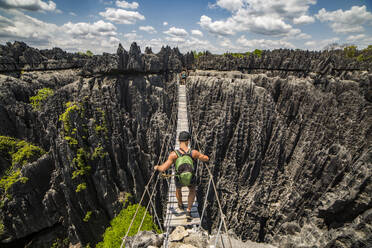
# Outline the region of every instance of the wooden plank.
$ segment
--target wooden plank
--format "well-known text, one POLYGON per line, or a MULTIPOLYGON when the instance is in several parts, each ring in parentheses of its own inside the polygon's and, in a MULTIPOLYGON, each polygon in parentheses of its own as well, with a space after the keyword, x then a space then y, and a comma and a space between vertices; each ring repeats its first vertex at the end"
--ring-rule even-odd
MULTIPOLYGON (((186 217, 186 213, 178 209, 178 203, 175 192, 176 190, 174 179, 172 176, 168 193, 168 200, 166 213, 166 217, 164 223, 165 226, 193 225, 196 224, 196 225, 200 224, 200 219, 198 211, 198 203, 195 198, 191 211, 191 214, 193 218, 191 221, 188 221, 186 217)), ((178 111, 177 128, 176 132, 178 138, 180 132, 185 131, 189 131, 189 126, 187 108, 186 88, 185 85, 180 85, 178 95, 178 111)), ((187 203, 189 191, 188 187, 182 187, 182 199, 184 208, 187 208, 187 203)), ((175 149, 179 149, 179 142, 177 138, 175 148, 175 149)))
MULTIPOLYGON (((179 206, 174 206, 172 207, 167 207, 167 215, 171 215, 178 216, 185 215, 186 211, 185 213, 186 210, 185 210, 181 211, 178 207, 179 206)), ((196 207, 192 207, 191 210, 191 212, 192 216, 199 217, 199 215, 198 211, 196 207)), ((184 208, 186 209, 186 207, 184 208)))
MULTIPOLYGON (((168 215, 167 216, 166 221, 167 221, 182 220, 184 219, 185 221, 187 218, 185 213, 173 213, 168 215)), ((196 220, 197 221, 199 220, 200 223, 200 218, 198 212, 191 212, 191 214, 192 218, 196 220)))
POLYGON ((200 223, 200 219, 193 219, 190 221, 189 221, 186 219, 178 219, 176 220, 172 220, 166 225, 169 227, 183 226, 194 225, 199 225, 200 223))
MULTIPOLYGON (((171 185, 168 191, 168 195, 175 195, 176 193, 176 188, 174 184, 174 187, 171 185)), ((189 189, 187 187, 183 187, 181 190, 182 194, 187 194, 188 196, 189 192, 189 189)))
MULTIPOLYGON (((176 198, 174 194, 174 196, 172 195, 168 195, 168 200, 171 202, 177 202, 177 198, 176 198)), ((188 201, 188 196, 186 195, 182 195, 182 202, 187 203, 188 201)))

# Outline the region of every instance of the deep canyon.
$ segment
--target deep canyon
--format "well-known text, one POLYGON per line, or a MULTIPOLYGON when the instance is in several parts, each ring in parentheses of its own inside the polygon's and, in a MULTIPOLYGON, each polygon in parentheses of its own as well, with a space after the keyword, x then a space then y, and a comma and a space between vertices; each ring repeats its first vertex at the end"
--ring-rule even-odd
MULTIPOLYGON (((60 49, 42 50, 31 48, 21 41, 0 46, 0 134, 10 145, 0 147, 0 172, 2 177, 11 171, 18 171, 26 180, 18 180, 1 191, 1 220, 0 247, 50 247, 57 240, 67 240, 64 246, 80 244, 93 246, 102 239, 102 234, 128 197, 133 202, 138 202, 159 158, 171 151, 175 138, 177 110, 177 76, 184 67, 190 71, 186 81, 190 127, 193 139, 192 146, 211 157, 209 164, 201 164, 198 194, 200 205, 207 199, 208 209, 204 228, 212 232, 218 224, 217 204, 212 193, 205 197, 208 179, 204 166, 211 167, 229 228, 243 240, 268 243, 278 247, 372 247, 372 62, 346 58, 342 50, 317 52, 286 50, 263 51, 261 56, 252 55, 242 58, 207 54, 196 59, 192 53, 181 54, 177 48, 164 47, 156 54, 146 47, 144 54, 134 42, 127 52, 120 44, 116 54, 90 55, 66 53, 60 49), (39 156, 29 156, 23 165, 16 161, 16 149, 22 150, 22 142, 35 145, 43 151, 39 156), (53 93, 39 106, 32 106, 30 99, 42 88, 50 88, 53 93), (90 221, 84 220, 89 211, 90 221)), ((157 187, 156 203, 158 215, 162 216, 167 190, 167 183, 163 179, 157 187)))

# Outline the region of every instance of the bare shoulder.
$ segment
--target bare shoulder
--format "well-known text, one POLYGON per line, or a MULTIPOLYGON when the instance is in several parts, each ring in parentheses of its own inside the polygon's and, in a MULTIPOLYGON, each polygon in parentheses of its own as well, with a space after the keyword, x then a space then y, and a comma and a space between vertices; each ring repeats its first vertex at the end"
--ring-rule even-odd
POLYGON ((176 160, 177 158, 177 153, 176 155, 175 151, 173 151, 169 154, 169 158, 173 160, 176 160))

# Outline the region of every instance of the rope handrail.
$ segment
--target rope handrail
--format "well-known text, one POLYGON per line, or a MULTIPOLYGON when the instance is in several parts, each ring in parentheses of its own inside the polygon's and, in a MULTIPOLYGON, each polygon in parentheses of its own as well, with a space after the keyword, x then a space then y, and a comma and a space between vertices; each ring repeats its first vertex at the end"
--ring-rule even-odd
MULTIPOLYGON (((168 223, 165 223, 166 229, 165 237, 163 242, 164 248, 167 248, 168 244, 169 230, 170 230, 169 227, 170 218, 166 218, 166 222, 168 223)), ((171 175, 167 176, 169 175, 165 174, 166 175, 165 177, 163 172, 163 174, 164 178, 167 180, 168 187, 169 189, 170 185, 169 178, 174 174, 174 170, 172 169, 171 175)), ((177 90, 179 93, 179 75, 177 74, 177 90)), ((179 100, 178 98, 177 105, 178 107, 179 100)), ((179 98, 179 95, 178 96, 179 98)))
MULTIPOLYGON (((146 209, 145 214, 144 214, 139 227, 137 231, 137 233, 139 232, 143 224, 144 220, 146 216, 146 214, 150 205, 151 202, 152 207, 156 210, 156 209, 152 201, 152 197, 155 191, 157 183, 158 183, 159 179, 159 177, 157 177, 157 179, 155 183, 154 189, 152 190, 151 194, 148 192, 148 188, 145 189, 150 196, 150 199, 147 205, 146 209)), ((156 218, 156 219, 161 230, 163 233, 163 229, 162 228, 158 217, 156 211, 155 211, 154 211, 156 218)))
POLYGON ((229 241, 230 247, 232 247, 232 243, 231 242, 229 234, 228 236, 228 231, 225 219, 224 213, 223 213, 220 201, 218 195, 214 180, 213 179, 213 175, 210 170, 208 166, 206 166, 207 169, 211 179, 213 188, 214 188, 215 196, 217 201, 221 216, 221 218, 223 222, 226 233, 229 241))
MULTIPOLYGON (((210 179, 209 180, 208 187, 204 201, 205 201, 204 204, 202 212, 201 221, 200 219, 199 229, 201 228, 202 222, 204 216, 205 210, 207 204, 206 204, 209 193, 210 187, 211 182, 212 184, 214 189, 214 193, 217 201, 221 217, 221 221, 218 233, 219 234, 221 227, 222 223, 223 223, 225 231, 229 241, 230 247, 232 247, 232 245, 230 237, 228 234, 228 231, 224 214, 222 210, 221 204, 219 199, 218 194, 215 183, 213 179, 213 175, 208 165, 204 166, 207 168, 209 175, 210 179)), ((198 150, 204 154, 200 148, 200 142, 197 138, 193 138, 198 148, 198 150)), ((218 236, 217 234, 216 239, 217 241, 218 236)), ((189 124, 190 126, 191 124, 191 120, 189 124)))
MULTIPOLYGON (((126 233, 122 241, 120 248, 123 248, 123 244, 124 245, 136 217, 143 200, 146 193, 149 193, 148 188, 156 172, 157 171, 154 171, 151 176, 147 184, 139 202, 135 213, 133 217, 126 233)), ((174 125, 169 125, 170 123, 174 124, 174 116, 172 116, 172 117, 169 121, 167 131, 165 136, 164 137, 162 144, 158 161, 156 164, 159 164, 160 160, 161 162, 163 158, 163 153, 164 144, 167 143, 167 146, 164 148, 167 148, 169 144, 170 139, 167 140, 167 133, 169 133, 171 128, 174 125)), ((156 185, 155 186, 150 197, 150 201, 151 203, 151 198, 156 188, 156 185)), ((173 113, 174 107, 174 103, 172 106, 171 113, 173 113)), ((139 230, 142 226, 143 222, 142 220, 141 223, 139 230)), ((147 209, 144 213, 144 217, 146 214, 147 209)), ((156 184, 157 184, 158 179, 157 178, 156 184)), ((154 212, 156 212, 156 209, 154 209, 154 212)), ((158 223, 160 222, 158 219, 158 223)), ((156 217, 157 219, 157 214, 156 217)))
MULTIPOLYGON (((224 218, 225 216, 222 210, 222 208, 218 195, 217 189, 215 183, 213 179, 213 175, 208 165, 204 167, 206 167, 209 175, 210 176, 210 180, 212 184, 217 202, 221 216, 221 222, 223 222, 224 228, 229 241, 230 247, 232 247, 232 245, 230 237, 228 234, 228 231, 225 218, 224 218)), ((198 147, 198 150, 201 151, 199 141, 198 139, 194 138, 198 147)), ((200 227, 202 223, 203 222, 200 222, 200 227)), ((206 204, 203 206, 206 207, 206 204)), ((209 188, 208 186, 208 190, 209 192, 209 188)), ((204 210, 203 211, 204 213, 204 210)))
MULTIPOLYGON (((135 213, 132 219, 129 227, 124 237, 121 245, 120 248, 122 248, 124 244, 126 239, 128 236, 130 230, 134 222, 134 220, 136 217, 142 202, 144 198, 145 194, 146 191, 143 192, 145 193, 143 193, 140 201, 137 208, 135 213)), ((155 171, 154 171, 151 176, 149 182, 148 180, 148 184, 145 187, 145 188, 148 187, 151 182, 153 177, 154 177, 155 173, 155 171)))

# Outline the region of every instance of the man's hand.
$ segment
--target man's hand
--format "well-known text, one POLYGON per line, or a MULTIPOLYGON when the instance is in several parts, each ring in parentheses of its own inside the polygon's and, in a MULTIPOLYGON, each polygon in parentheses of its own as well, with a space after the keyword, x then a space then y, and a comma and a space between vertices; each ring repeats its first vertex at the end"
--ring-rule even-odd
POLYGON ((159 169, 157 168, 160 166, 157 165, 153 167, 155 168, 154 169, 155 171, 159 169))

